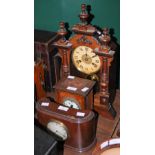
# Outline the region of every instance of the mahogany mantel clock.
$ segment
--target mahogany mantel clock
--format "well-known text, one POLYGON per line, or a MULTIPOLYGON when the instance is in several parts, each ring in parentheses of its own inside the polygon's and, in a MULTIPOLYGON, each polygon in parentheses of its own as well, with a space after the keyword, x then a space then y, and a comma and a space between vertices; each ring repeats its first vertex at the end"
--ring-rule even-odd
POLYGON ((53 102, 51 102, 46 98, 45 98, 38 101, 36 106, 37 114, 38 121, 44 126, 47 127, 48 130, 55 135, 56 135, 59 140, 64 140, 65 142, 65 147, 72 149, 74 151, 82 152, 87 150, 91 148, 95 145, 96 141, 96 136, 97 118, 97 114, 90 110, 79 110, 60 105, 53 102))
POLYGON ((99 102, 95 102, 94 105, 95 105, 95 109, 100 113, 105 116, 112 117, 110 116, 115 117, 116 113, 112 105, 109 100, 109 69, 115 52, 112 49, 110 43, 111 40, 108 29, 106 28, 103 29, 103 32, 100 32, 98 29, 91 25, 87 23, 89 16, 89 15, 86 10, 86 5, 82 3, 81 8, 82 11, 79 16, 81 21, 81 23, 77 24, 72 27, 72 32, 73 30, 74 34, 69 40, 69 41, 72 45, 71 59, 70 74, 84 78, 89 78, 96 81, 96 92, 99 92, 94 96, 98 98, 99 98, 99 102))
POLYGON ((69 76, 65 79, 63 79, 58 82, 55 86, 55 101, 69 107, 77 109, 81 109, 82 110, 87 109, 92 110, 93 108, 93 88, 95 84, 95 82, 90 80, 77 77, 73 76, 69 76))

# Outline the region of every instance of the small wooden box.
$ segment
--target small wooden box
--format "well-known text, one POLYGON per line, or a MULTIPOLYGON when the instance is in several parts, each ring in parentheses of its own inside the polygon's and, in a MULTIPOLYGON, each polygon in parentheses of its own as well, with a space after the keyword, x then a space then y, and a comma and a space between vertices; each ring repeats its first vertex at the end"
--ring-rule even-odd
MULTIPOLYGON (((76 110, 77 109, 82 109, 80 110, 89 109, 93 109, 93 99, 94 101, 93 94, 93 88, 95 84, 95 82, 90 80, 85 79, 73 76, 69 76, 65 79, 63 79, 58 82, 55 86, 55 101, 58 103, 62 104, 66 106, 67 106, 69 105, 66 105, 67 102, 71 102, 77 104, 76 110)), ((76 108, 73 106, 69 106, 69 107, 76 108)))

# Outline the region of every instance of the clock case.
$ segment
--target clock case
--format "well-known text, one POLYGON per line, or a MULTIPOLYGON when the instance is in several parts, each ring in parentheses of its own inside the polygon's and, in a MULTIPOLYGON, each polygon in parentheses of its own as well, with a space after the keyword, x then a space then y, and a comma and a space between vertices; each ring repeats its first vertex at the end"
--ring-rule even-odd
POLYGON ((95 82, 87 79, 83 79, 78 77, 73 76, 75 77, 72 79, 68 78, 60 80, 54 87, 55 89, 55 101, 58 103, 63 104, 63 103, 65 99, 72 99, 78 102, 81 110, 87 109, 92 110, 93 108, 93 99, 94 101, 93 94, 93 88, 95 84, 95 82), (70 90, 67 89, 68 86, 73 87, 78 89, 76 91, 70 90), (87 91, 83 92, 80 90, 87 87, 88 88, 90 88, 87 91))
POLYGON ((36 104, 37 118, 40 124, 46 127, 47 127, 47 124, 52 120, 56 120, 63 123, 67 128, 68 133, 68 137, 64 144, 64 146, 77 152, 81 152, 86 151, 91 148, 96 144, 96 134, 97 120, 98 116, 97 113, 94 112, 90 110, 77 110, 72 108, 68 108, 68 111, 59 110, 58 107, 61 106, 63 106, 53 102, 49 102, 49 106, 41 106, 41 104, 43 101, 47 101, 46 102, 48 101, 43 99, 39 101, 36 104), (77 112, 80 112, 85 113, 84 117, 78 116, 77 117, 77 112))

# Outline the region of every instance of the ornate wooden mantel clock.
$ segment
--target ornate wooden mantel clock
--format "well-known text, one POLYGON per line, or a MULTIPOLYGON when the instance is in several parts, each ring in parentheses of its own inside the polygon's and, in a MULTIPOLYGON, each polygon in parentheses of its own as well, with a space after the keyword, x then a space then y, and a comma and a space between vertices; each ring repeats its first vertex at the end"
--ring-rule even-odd
POLYGON ((79 16, 81 21, 81 23, 77 24, 72 27, 72 32, 73 30, 74 34, 69 40, 72 45, 71 62, 70 71, 71 75, 79 76, 80 77, 84 78, 88 78, 97 82, 96 89, 97 94, 95 96, 94 108, 97 111, 102 115, 109 118, 114 118, 116 114, 116 113, 110 102, 109 104, 109 73, 110 63, 112 62, 113 58, 115 52, 111 50, 110 46, 109 44, 111 39, 107 28, 103 29, 103 32, 100 32, 100 35, 96 35, 99 30, 93 26, 87 23, 89 16, 89 15, 86 10, 86 5, 82 3, 81 7, 81 11, 82 10, 79 16))

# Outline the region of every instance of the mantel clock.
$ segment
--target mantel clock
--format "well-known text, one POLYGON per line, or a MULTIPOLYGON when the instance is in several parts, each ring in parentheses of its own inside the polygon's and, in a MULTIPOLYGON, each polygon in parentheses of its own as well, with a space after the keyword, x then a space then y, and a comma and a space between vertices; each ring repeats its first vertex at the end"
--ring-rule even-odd
MULTIPOLYGON (((74 34, 69 40, 69 41, 72 45, 71 60, 70 70, 70 74, 73 75, 78 76, 82 78, 88 78, 96 81, 96 85, 95 90, 97 93, 96 97, 99 98, 99 105, 98 102, 94 103, 94 106, 97 111, 103 115, 109 117, 115 117, 116 113, 112 105, 109 100, 109 69, 115 52, 114 52, 112 47, 111 46, 111 39, 109 34, 109 30, 106 28, 103 29, 103 32, 100 31, 95 27, 90 24, 88 24, 89 15, 86 10, 86 5, 82 3, 81 8, 81 12, 79 16, 81 21, 82 22, 77 24, 72 27, 72 32, 73 30, 74 34)), ((98 100, 97 98, 95 101, 98 100)))
POLYGON ((50 102, 47 98, 43 98, 37 102, 36 108, 37 112, 37 117, 40 124, 47 128, 49 132, 55 135, 58 140, 62 140, 66 142, 65 143, 64 146, 73 150, 74 151, 81 152, 86 151, 92 148, 96 143, 96 136, 97 118, 97 114, 94 112, 90 110, 79 110, 71 108, 52 102, 50 102))

